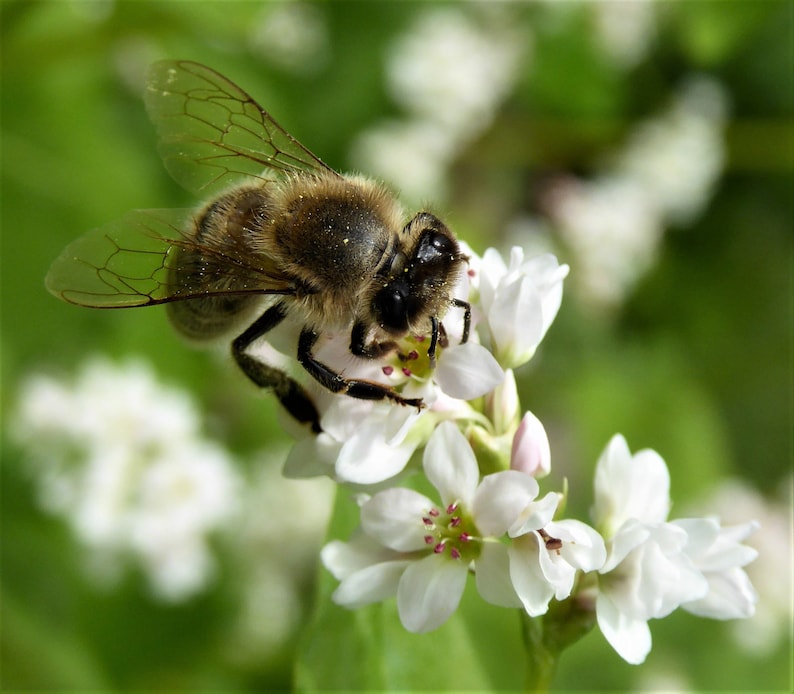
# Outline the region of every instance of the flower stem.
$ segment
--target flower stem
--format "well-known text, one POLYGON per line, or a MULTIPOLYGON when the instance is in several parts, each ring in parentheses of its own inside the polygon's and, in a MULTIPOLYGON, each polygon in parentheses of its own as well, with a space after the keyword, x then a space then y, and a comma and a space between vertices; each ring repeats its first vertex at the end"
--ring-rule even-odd
POLYGON ((527 654, 525 682, 524 691, 540 693, 548 692, 556 670, 559 654, 551 651, 544 639, 543 619, 541 617, 531 618, 522 610, 522 623, 524 640, 527 654))
POLYGON ((540 617, 529 617, 525 612, 521 611, 524 640, 527 654, 525 692, 548 692, 555 674, 560 655, 564 649, 577 641, 592 629, 595 623, 595 615, 591 601, 583 596, 573 596, 561 602, 552 601, 548 612, 540 617))

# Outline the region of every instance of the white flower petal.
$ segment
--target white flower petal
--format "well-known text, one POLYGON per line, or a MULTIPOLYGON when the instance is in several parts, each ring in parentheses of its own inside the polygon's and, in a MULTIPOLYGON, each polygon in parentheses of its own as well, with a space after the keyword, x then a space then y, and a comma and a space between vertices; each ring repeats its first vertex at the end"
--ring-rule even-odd
POLYGON ((683 603, 680 607, 699 616, 715 619, 725 620, 751 617, 755 612, 755 606, 758 601, 758 595, 746 573, 738 567, 725 571, 707 575, 709 589, 707 595, 699 600, 683 603))
POLYGON ((757 550, 739 542, 749 536, 758 526, 754 522, 722 529, 714 518, 692 519, 677 519, 671 523, 685 530, 688 537, 686 552, 702 572, 711 572, 727 570, 736 567, 744 566, 754 560, 758 554, 757 550))
POLYGON ((539 552, 539 561, 542 573, 554 590, 554 597, 558 600, 564 600, 570 595, 574 581, 576 569, 567 562, 557 550, 549 549, 545 546, 542 538, 538 537, 538 541, 541 546, 539 552))
POLYGON ((508 530, 509 537, 516 537, 545 527, 552 519, 556 510, 560 497, 557 493, 549 492, 542 498, 536 502, 528 504, 513 524, 508 530))
POLYGON ((491 474, 483 478, 474 496, 471 509, 478 530, 486 537, 499 537, 515 524, 517 520, 538 494, 539 489, 537 481, 532 477, 521 472, 511 470, 491 474))
POLYGON ((341 581, 339 585, 332 595, 333 601, 347 608, 354 609, 370 603, 379 602, 392 596, 397 592, 401 577, 413 562, 409 560, 400 560, 371 565, 353 573, 341 581))
POLYGON ((345 441, 340 450, 336 462, 336 474, 339 481, 361 484, 375 484, 391 478, 403 470, 414 451, 416 446, 416 441, 405 441, 397 445, 391 445, 383 437, 388 433, 384 429, 384 421, 380 418, 368 418, 359 424, 354 434, 345 441))
POLYGON ((341 580, 366 567, 375 564, 400 559, 403 555, 386 547, 364 533, 359 531, 354 534, 348 542, 344 542, 337 540, 331 541, 322 548, 320 556, 323 564, 337 580, 341 580))
POLYGON ((560 549, 561 556, 574 567, 586 572, 599 570, 606 560, 606 550, 603 538, 591 527, 575 519, 569 519, 547 524, 545 528, 549 535, 563 541, 563 545, 560 549))
POLYGON ((502 278, 506 275, 508 271, 507 267, 502 258, 501 254, 494 248, 487 248, 483 255, 478 272, 480 301, 486 312, 489 311, 493 303, 496 290, 502 278))
POLYGON ((487 542, 483 544, 482 551, 476 562, 476 583, 479 593, 483 599, 492 604, 503 607, 521 607, 522 603, 515 590, 511 581, 508 548, 501 543, 487 542))
POLYGON ((424 470, 428 479, 438 491, 445 507, 454 502, 460 502, 468 506, 476 491, 479 479, 479 471, 476 459, 469 443, 453 422, 443 422, 435 429, 426 446, 423 459, 424 470))
POLYGON ((490 392, 504 380, 504 372, 494 356, 484 347, 474 342, 454 345, 445 349, 436 369, 434 378, 444 393, 454 398, 465 400, 471 400, 490 392))
POLYGON ((628 519, 635 518, 646 523, 660 523, 666 520, 670 505, 669 494, 669 473, 666 465, 658 453, 649 449, 640 451, 632 457, 625 439, 619 434, 614 436, 598 461, 595 478, 595 499, 593 517, 597 525, 608 538, 628 519))
POLYGON ((523 264, 521 269, 532 279, 541 297, 543 326, 541 333, 541 340, 556 316, 561 304, 564 278, 568 275, 569 269, 568 265, 560 265, 556 257, 550 253, 530 258, 523 264))
POLYGON ((554 594, 554 590, 545 577, 541 569, 539 554, 546 551, 545 545, 540 542, 536 533, 528 533, 517 538, 512 542, 508 549, 510 565, 510 575, 513 586, 525 610, 529 616, 536 616, 546 613, 548 609, 548 604, 554 594))
POLYGON ((498 361, 506 368, 516 368, 530 359, 541 339, 543 327, 542 304, 541 298, 530 279, 525 277, 515 282, 500 285, 495 295, 493 304, 487 316, 488 323, 494 344, 498 361))
POLYGON ((644 661, 651 649, 651 635, 646 620, 631 618, 617 608, 608 595, 599 592, 596 603, 597 622, 601 631, 609 643, 622 658, 631 664, 640 664, 644 661))
POLYGON ((459 604, 464 590, 468 569, 464 562, 440 555, 432 554, 417 562, 413 562, 402 575, 397 591, 397 605, 401 622, 408 631, 419 633, 430 631, 440 626, 450 617, 459 604))
POLYGON ((611 571, 625 559, 630 552, 640 545, 645 542, 650 535, 651 531, 647 526, 634 519, 630 519, 625 523, 620 528, 611 540, 609 544, 607 560, 600 570, 600 573, 606 573, 611 571))
POLYGON ((333 475, 335 462, 341 449, 341 444, 324 432, 316 436, 308 436, 297 441, 291 448, 284 464, 283 471, 284 476, 291 479, 303 479, 326 475, 333 475))
POLYGON ((361 507, 361 525, 366 534, 376 539, 385 546, 398 551, 414 551, 427 548, 424 538, 426 530, 421 520, 433 506, 432 502, 426 497, 412 490, 403 488, 391 488, 376 494, 361 507))

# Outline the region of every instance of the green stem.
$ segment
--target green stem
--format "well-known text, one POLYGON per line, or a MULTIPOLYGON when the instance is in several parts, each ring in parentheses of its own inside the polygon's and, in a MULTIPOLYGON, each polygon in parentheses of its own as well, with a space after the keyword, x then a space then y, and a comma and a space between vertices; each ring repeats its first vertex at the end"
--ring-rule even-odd
POLYGON ((544 637, 543 619, 539 617, 532 618, 522 611, 522 621, 523 633, 527 656, 526 663, 525 686, 524 690, 528 692, 543 693, 548 692, 556 671, 559 653, 553 652, 548 646, 544 637))
POLYGON ((525 691, 540 693, 548 692, 555 674, 560 656, 563 650, 580 639, 591 630, 595 623, 595 615, 592 602, 584 592, 560 602, 553 600, 547 613, 540 617, 529 617, 525 612, 521 611, 523 633, 527 656, 525 691))

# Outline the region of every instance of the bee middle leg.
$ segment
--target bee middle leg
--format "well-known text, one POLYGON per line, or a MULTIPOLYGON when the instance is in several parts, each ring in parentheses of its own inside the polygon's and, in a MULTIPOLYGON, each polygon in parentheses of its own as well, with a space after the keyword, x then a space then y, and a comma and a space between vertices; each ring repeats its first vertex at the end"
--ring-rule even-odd
POLYGON ((259 387, 271 389, 289 414, 300 423, 308 423, 315 433, 320 433, 319 413, 303 387, 279 369, 271 366, 247 354, 245 350, 256 340, 281 323, 286 315, 286 309, 283 304, 278 303, 268 309, 232 343, 232 353, 238 365, 246 376, 259 387))
POLYGON ((409 399, 403 398, 390 387, 371 381, 355 379, 346 379, 326 365, 316 360, 311 352, 319 336, 315 331, 306 327, 301 333, 299 338, 297 359, 310 375, 322 385, 332 392, 345 394, 358 399, 371 400, 382 400, 387 399, 398 404, 423 408, 422 398, 409 399))

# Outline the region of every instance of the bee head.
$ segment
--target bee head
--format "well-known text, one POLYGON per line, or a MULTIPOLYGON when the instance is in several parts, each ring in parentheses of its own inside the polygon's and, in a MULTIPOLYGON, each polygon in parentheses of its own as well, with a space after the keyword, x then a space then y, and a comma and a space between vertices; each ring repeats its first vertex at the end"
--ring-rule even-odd
POLYGON ((403 229, 399 243, 383 286, 374 296, 372 307, 378 324, 390 334, 401 335, 412 329, 421 330, 426 319, 443 316, 452 298, 451 293, 465 259, 461 252, 456 238, 446 225, 430 213, 420 212, 403 229))

